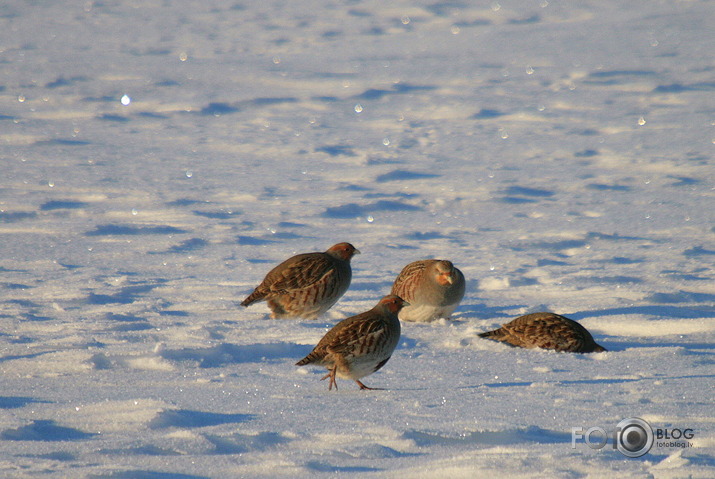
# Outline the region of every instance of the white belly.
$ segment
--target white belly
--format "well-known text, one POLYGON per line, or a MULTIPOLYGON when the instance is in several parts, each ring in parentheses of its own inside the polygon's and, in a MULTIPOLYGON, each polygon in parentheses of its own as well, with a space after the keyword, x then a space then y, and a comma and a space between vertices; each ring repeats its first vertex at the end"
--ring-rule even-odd
POLYGON ((400 320, 404 321, 421 322, 430 322, 440 318, 449 318, 458 305, 458 303, 454 304, 438 306, 425 304, 414 304, 404 308, 400 312, 398 316, 400 320))
POLYGON ((353 359, 350 365, 350 371, 345 371, 340 368, 336 371, 338 377, 346 379, 358 380, 373 373, 378 364, 389 357, 388 356, 377 359, 373 358, 370 359, 366 358, 353 358, 353 359))

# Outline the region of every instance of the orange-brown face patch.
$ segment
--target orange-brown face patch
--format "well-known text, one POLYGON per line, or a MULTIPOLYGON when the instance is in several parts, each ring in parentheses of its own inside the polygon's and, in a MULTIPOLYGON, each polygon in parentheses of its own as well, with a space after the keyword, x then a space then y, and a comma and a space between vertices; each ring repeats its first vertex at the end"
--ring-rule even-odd
POLYGON ((450 272, 442 272, 437 275, 437 281, 439 285, 445 286, 453 284, 454 280, 452 271, 448 271, 450 272))

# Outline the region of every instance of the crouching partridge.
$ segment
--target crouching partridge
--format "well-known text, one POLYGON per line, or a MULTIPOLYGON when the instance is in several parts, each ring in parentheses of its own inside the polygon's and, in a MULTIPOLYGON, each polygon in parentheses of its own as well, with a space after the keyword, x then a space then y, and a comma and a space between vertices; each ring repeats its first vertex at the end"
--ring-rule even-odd
POLYGON ((310 354, 295 364, 299 366, 313 364, 326 367, 329 373, 321 379, 329 379, 329 391, 334 385, 337 391, 336 377, 355 380, 361 390, 372 389, 363 384, 360 379, 377 371, 389 360, 399 341, 400 333, 399 311, 407 304, 400 297, 389 295, 382 298, 376 306, 369 311, 348 318, 340 322, 327 332, 310 354))
POLYGON ((288 259, 271 270, 262 282, 241 304, 244 308, 258 301, 266 300, 274 319, 301 317, 307 319, 314 319, 326 312, 347 290, 350 284, 352 274, 350 262, 353 255, 361 253, 351 243, 338 243, 322 253, 318 252, 299 254, 288 259))
POLYGON ((449 261, 443 260, 430 259, 413 262, 404 267, 394 282, 391 293, 400 297, 410 304, 400 312, 399 318, 404 321, 427 322, 442 318, 449 318, 464 296, 465 290, 465 280, 462 272, 449 261))
POLYGON ((478 334, 482 337, 503 342, 516 347, 549 349, 564 352, 587 353, 608 351, 603 347, 597 344, 588 330, 578 323, 561 315, 545 312, 540 312, 522 316, 515 319, 496 330, 478 334))

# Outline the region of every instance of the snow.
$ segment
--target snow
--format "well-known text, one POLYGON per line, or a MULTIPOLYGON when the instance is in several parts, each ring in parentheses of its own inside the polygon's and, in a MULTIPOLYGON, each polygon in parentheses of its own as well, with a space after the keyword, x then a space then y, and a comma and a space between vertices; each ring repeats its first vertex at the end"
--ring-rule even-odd
POLYGON ((715 326, 713 168, 715 110, 712 21, 715 4, 704 0, 669 2, 648 1, 350 2, 149 1, 137 2, 4 2, 0 7, 0 274, 0 373, 0 473, 3 477, 172 478, 237 477, 661 477, 715 477, 715 428, 713 396, 715 326), (467 294, 451 320, 424 324, 403 323, 400 345, 387 365, 363 381, 381 391, 361 391, 349 380, 330 393, 319 369, 294 366, 335 322, 373 307, 406 263, 432 257, 452 260, 467 277, 467 294), (269 320, 265 303, 245 309, 238 305, 272 266, 296 253, 324 250, 338 241, 350 241, 363 252, 353 260, 353 283, 343 298, 319 321, 269 320), (609 352, 585 355, 514 349, 476 336, 524 313, 550 310, 581 322, 609 352), (609 445, 598 451, 572 439, 572 428, 597 426, 609 431, 628 417, 642 417, 656 429, 693 429, 692 448, 657 446, 640 458, 627 458, 609 445))

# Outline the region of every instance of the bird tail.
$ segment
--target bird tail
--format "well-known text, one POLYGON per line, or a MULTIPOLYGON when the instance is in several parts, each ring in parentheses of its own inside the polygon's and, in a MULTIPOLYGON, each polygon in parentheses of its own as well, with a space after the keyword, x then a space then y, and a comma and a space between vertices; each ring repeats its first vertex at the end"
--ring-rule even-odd
POLYGON ((318 354, 316 354, 314 350, 303 359, 302 359, 295 364, 297 366, 302 366, 313 363, 314 362, 320 359, 318 354))
POLYGON ((242 307, 243 306, 246 307, 254 303, 255 302, 262 300, 265 296, 262 292, 257 289, 256 289, 244 300, 240 303, 242 307))
POLYGON ((478 336, 484 338, 495 338, 495 339, 502 336, 502 334, 500 330, 494 330, 492 331, 485 332, 483 333, 479 333, 478 336))

